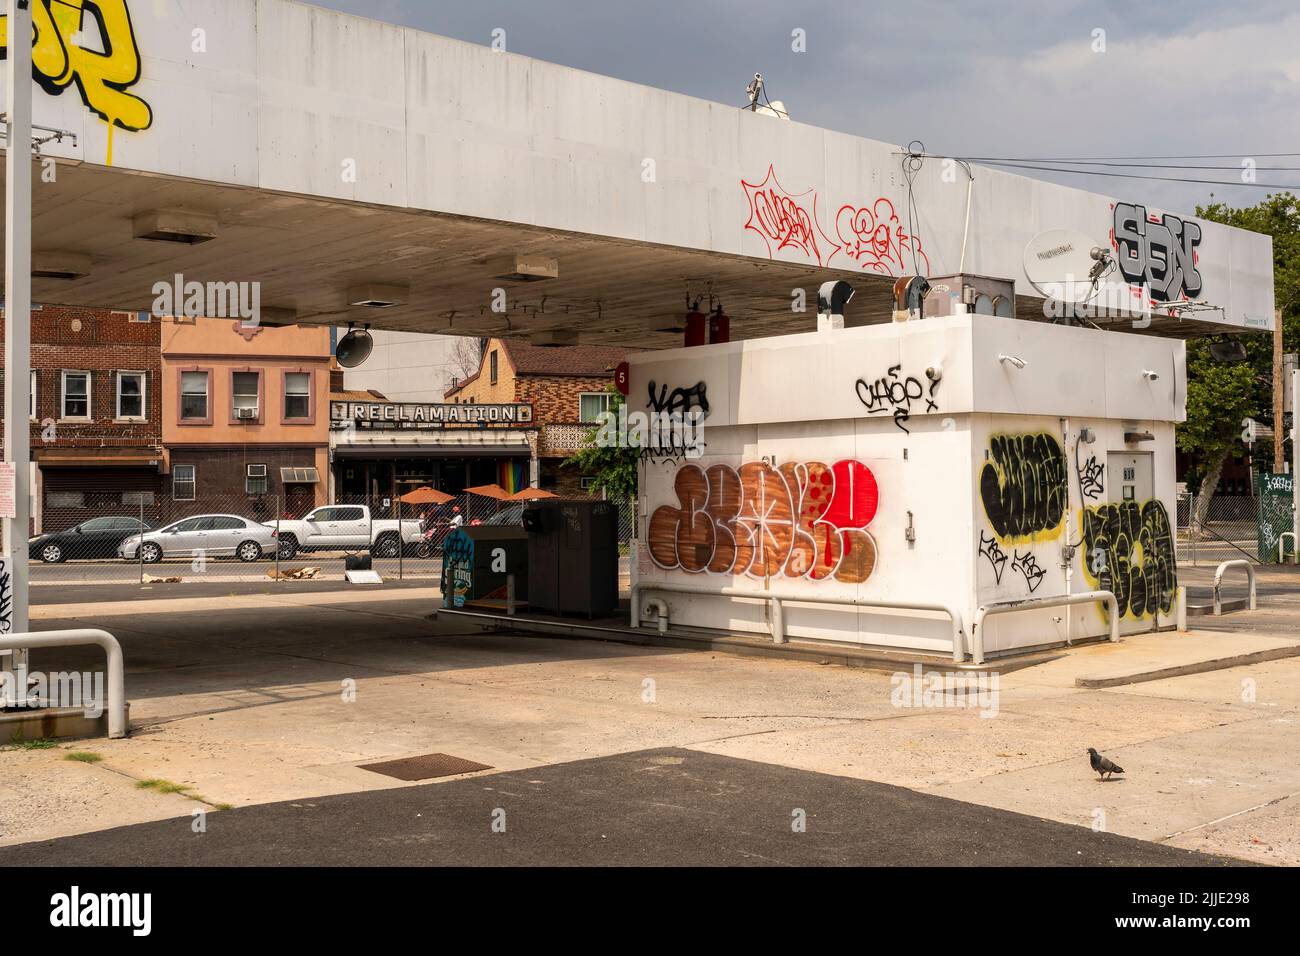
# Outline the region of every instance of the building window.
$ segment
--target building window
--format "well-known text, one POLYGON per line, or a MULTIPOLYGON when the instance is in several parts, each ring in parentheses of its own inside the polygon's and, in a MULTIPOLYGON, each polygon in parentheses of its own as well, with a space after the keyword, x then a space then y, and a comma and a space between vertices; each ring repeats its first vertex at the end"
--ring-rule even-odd
POLYGON ((252 420, 260 418, 260 390, 261 373, 254 371, 232 372, 232 418, 237 419, 252 420))
POLYGON ((30 376, 29 411, 29 416, 32 421, 36 420, 37 416, 36 412, 37 408, 38 391, 37 384, 37 371, 33 369, 30 376))
POLYGON ((147 491, 138 492, 123 492, 121 496, 123 506, 130 507, 138 507, 142 506, 152 508, 155 504, 155 493, 147 491))
POLYGON ((610 409, 614 397, 608 393, 582 393, 580 396, 579 421, 586 423, 598 422, 602 414, 610 409))
POLYGON ((305 420, 311 418, 311 395, 312 375, 307 372, 287 372, 284 377, 284 418, 305 420))
POLYGON ((173 501, 193 501, 196 497, 196 466, 191 464, 187 465, 173 465, 172 473, 173 481, 173 501))
POLYGON ((64 371, 62 375, 63 391, 63 399, 62 418, 67 419, 91 420, 90 398, 91 392, 90 388, 91 376, 90 372, 64 371))
POLYGON ((116 419, 143 419, 145 414, 146 375, 142 372, 119 372, 117 378, 116 419))
POLYGON ((189 371, 181 373, 181 420, 202 421, 209 420, 209 373, 205 371, 189 371))
POLYGON ((47 492, 45 499, 46 510, 84 508, 84 492, 47 492))
POLYGON ((246 468, 246 493, 250 495, 259 495, 266 494, 268 490, 267 465, 263 464, 249 464, 246 468))
POLYGON ((498 381, 498 350, 493 350, 490 354, 490 384, 496 385, 498 381))

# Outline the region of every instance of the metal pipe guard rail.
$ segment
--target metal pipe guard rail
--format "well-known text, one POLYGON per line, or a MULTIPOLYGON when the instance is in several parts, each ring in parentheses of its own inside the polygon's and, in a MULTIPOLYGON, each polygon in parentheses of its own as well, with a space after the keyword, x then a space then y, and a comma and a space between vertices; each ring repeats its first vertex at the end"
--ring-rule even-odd
POLYGON ((104 648, 107 658, 107 699, 105 706, 109 720, 109 737, 114 739, 127 737, 127 713, 124 680, 124 668, 122 650, 116 638, 108 632, 97 629, 76 629, 68 630, 11 634, 0 639, 0 650, 13 650, 52 647, 95 645, 104 648))
POLYGON ((1050 596, 984 606, 978 609, 972 629, 972 658, 975 663, 983 663, 984 657, 983 626, 986 619, 991 616, 1021 611, 1099 602, 1106 602, 1110 611, 1110 641, 1116 643, 1120 641, 1118 601, 1112 591, 1097 590, 1066 595, 1050 596))
MULTIPOLYGON (((672 584, 638 583, 632 587, 630 606, 631 627, 637 629, 641 626, 642 596, 643 592, 657 592, 704 596, 743 598, 770 602, 770 631, 775 644, 787 643, 784 604, 789 603, 848 606, 867 609, 920 611, 946 614, 951 620, 953 661, 960 663, 965 659, 964 627, 961 613, 950 605, 936 603, 886 602, 852 598, 820 597, 788 592, 760 591, 727 587, 711 589, 672 584)), ((656 604, 658 611, 658 628, 660 633, 666 633, 668 625, 668 608, 665 601, 655 600, 646 604, 656 604)))
POLYGON ((1221 591, 1222 579, 1226 571, 1233 568, 1244 568, 1247 572, 1249 587, 1249 601, 1248 606, 1250 610, 1257 610, 1257 594, 1255 569, 1249 561, 1242 559, 1235 559, 1222 562, 1216 570, 1214 581, 1213 600, 1213 612, 1215 616, 1221 616, 1223 612, 1221 591))

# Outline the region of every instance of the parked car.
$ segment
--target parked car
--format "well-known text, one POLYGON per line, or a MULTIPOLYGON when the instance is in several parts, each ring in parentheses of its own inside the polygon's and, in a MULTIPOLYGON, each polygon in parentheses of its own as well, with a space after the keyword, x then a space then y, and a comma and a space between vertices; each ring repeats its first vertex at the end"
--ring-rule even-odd
POLYGON ((331 505, 316 508, 301 519, 283 519, 279 522, 265 522, 267 527, 278 530, 281 558, 290 560, 298 551, 341 550, 359 550, 369 548, 377 557, 397 557, 399 542, 413 549, 422 541, 421 521, 413 519, 373 519, 367 505, 331 505))
POLYGON ((159 529, 131 536, 121 542, 118 552, 123 559, 156 563, 164 558, 202 556, 214 557, 234 556, 245 562, 257 561, 265 555, 274 553, 276 545, 275 530, 255 521, 234 515, 219 514, 194 516, 174 522, 159 529))
POLYGON ((29 539, 29 553, 31 558, 54 564, 69 560, 105 558, 115 557, 124 538, 154 529, 154 524, 134 517, 105 516, 88 520, 70 529, 40 535, 29 539))
POLYGON ((482 522, 483 525, 492 526, 508 526, 523 525, 523 513, 528 504, 523 502, 514 502, 507 505, 495 514, 482 522))

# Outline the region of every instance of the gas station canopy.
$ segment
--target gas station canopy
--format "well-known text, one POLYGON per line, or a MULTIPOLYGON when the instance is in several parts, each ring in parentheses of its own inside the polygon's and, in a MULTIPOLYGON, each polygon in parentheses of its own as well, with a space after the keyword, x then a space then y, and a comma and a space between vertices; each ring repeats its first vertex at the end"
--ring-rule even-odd
POLYGON ((1274 313, 1270 239, 1148 207, 1139 193, 1113 198, 977 167, 972 174, 932 157, 905 176, 905 151, 889 144, 803 125, 408 29, 283 0, 86 0, 78 5, 37 0, 34 121, 45 138, 33 194, 34 302, 155 310, 167 285, 257 283, 262 322, 368 325, 382 329, 530 338, 542 344, 610 343, 651 349, 679 344, 687 303, 725 310, 737 339, 812 329, 817 287, 827 279, 846 278, 859 290, 851 310, 860 322, 890 319, 893 278, 902 274, 992 276, 1014 281, 1018 317, 1043 318, 1042 294, 1025 273, 1026 248, 1056 229, 1115 250, 1121 283, 1136 275, 1152 279, 1156 301, 1202 300, 1214 308, 1172 318, 1157 316, 1148 331, 1174 335, 1269 329, 1274 313))

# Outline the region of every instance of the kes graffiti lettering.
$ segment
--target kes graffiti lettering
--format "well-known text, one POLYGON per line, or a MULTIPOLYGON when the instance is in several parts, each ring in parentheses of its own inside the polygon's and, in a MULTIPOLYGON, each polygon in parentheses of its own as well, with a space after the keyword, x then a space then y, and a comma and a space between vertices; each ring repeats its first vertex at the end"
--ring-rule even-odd
POLYGON ((691 388, 677 388, 669 392, 667 384, 660 387, 652 379, 648 385, 649 399, 646 406, 659 413, 678 414, 683 415, 696 409, 703 413, 706 418, 710 410, 707 394, 707 384, 701 381, 691 388))

